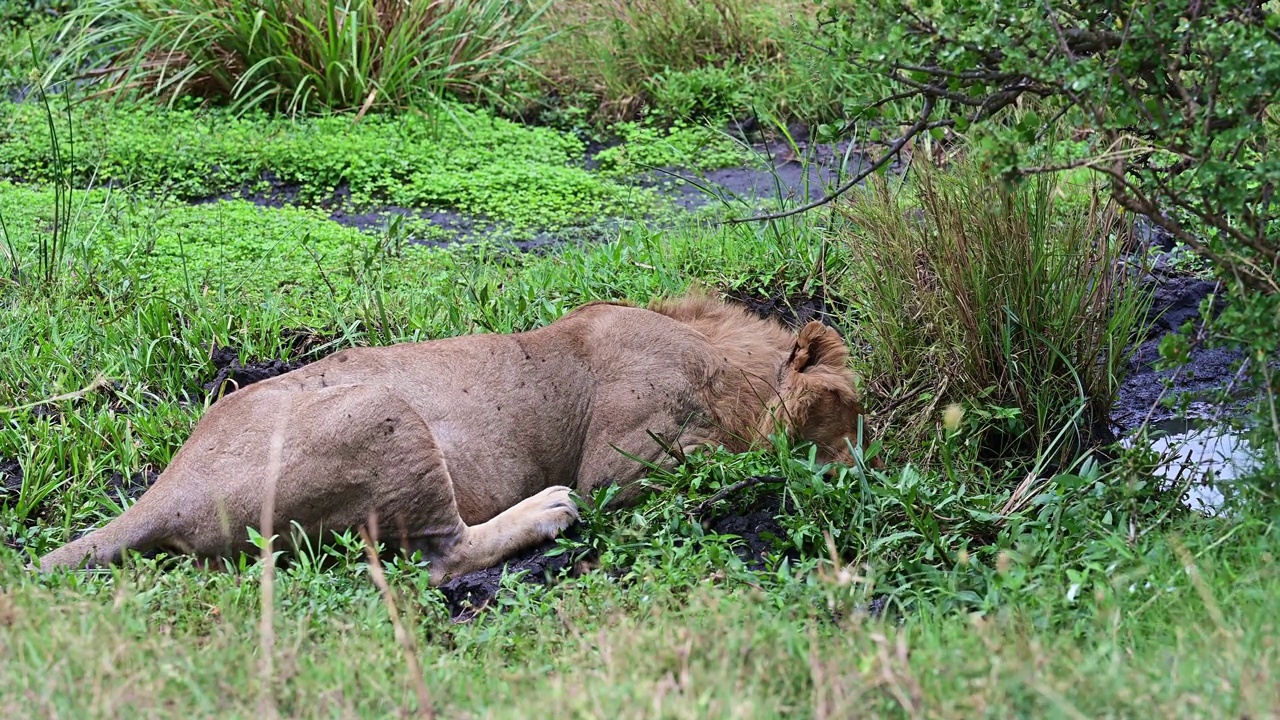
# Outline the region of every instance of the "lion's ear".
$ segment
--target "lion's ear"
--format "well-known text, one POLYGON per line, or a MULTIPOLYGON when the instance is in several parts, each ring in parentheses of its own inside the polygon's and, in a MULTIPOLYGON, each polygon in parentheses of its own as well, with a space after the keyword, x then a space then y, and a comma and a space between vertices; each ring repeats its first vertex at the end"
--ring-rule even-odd
POLYGON ((794 371, 803 373, 819 366, 838 368, 843 367, 848 357, 848 351, 838 333, 821 322, 815 320, 807 323, 800 331, 792 351, 789 364, 794 371))

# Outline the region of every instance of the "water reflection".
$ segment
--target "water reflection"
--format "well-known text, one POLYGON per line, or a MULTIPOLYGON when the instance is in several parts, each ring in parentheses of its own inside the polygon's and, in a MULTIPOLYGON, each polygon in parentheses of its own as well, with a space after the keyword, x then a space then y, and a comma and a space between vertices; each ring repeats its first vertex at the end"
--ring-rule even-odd
POLYGON ((1207 514, 1215 514, 1223 507, 1224 497, 1221 487, 1232 482, 1257 466, 1256 452, 1237 431, 1222 425, 1199 427, 1187 420, 1172 420, 1150 426, 1151 449, 1167 460, 1156 469, 1157 473, 1179 486, 1185 485, 1187 489, 1184 501, 1191 508, 1207 514))

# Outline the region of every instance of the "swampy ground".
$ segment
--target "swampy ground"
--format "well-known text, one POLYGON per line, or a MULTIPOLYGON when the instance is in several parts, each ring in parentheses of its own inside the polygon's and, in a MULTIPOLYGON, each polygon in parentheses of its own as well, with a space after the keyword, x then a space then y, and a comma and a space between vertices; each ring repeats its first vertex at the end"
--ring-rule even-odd
MULTIPOLYGON (((1160 363, 1160 344, 1218 290, 1212 269, 1163 236, 1137 231, 1112 259, 1151 312, 1114 338, 1113 396, 1080 443, 1017 444, 1035 425, 1011 400, 957 393, 960 371, 947 365, 903 378, 875 352, 881 307, 860 290, 894 269, 865 253, 855 204, 769 223, 720 222, 820 194, 827 181, 861 162, 859 149, 817 142, 819 125, 836 120, 836 84, 805 81, 826 66, 749 65, 739 75, 718 66, 639 85, 650 114, 624 119, 629 95, 611 83, 588 103, 563 100, 534 116, 451 99, 447 115, 386 111, 291 118, 277 113, 83 98, 50 112, 22 73, 0 69, 0 208, 4 223, 0 318, 0 709, 6 717, 326 716, 571 717, 1274 717, 1280 707, 1280 565, 1274 504, 1252 499, 1213 517, 1187 508, 1141 429, 1182 415, 1165 398, 1230 386, 1240 356, 1205 342, 1179 370, 1160 363), (384 557, 384 596, 354 531, 281 555, 265 613, 263 565, 245 557, 211 571, 186 558, 150 553, 108 570, 33 576, 28 561, 118 514, 146 490, 218 396, 348 347, 540 327, 590 299, 625 298, 642 303, 698 284, 790 325, 820 318, 849 338, 884 467, 819 468, 803 445, 733 455, 712 449, 647 480, 654 492, 639 507, 612 509, 605 497, 583 498, 583 522, 560 540, 434 589, 417 558, 384 557), (750 120, 740 107, 702 123, 680 109, 723 74, 757 102, 790 112, 776 125, 750 120), (48 273, 40 259, 51 243, 64 250, 48 273)), ((1063 217, 1089 210, 1091 189, 1072 180, 1059 188, 1063 217)), ((1197 396, 1191 410, 1206 417, 1237 416, 1253 398, 1225 405, 1197 396)), ((15 68, 29 60, 15 30, 0 45, 15 68)))

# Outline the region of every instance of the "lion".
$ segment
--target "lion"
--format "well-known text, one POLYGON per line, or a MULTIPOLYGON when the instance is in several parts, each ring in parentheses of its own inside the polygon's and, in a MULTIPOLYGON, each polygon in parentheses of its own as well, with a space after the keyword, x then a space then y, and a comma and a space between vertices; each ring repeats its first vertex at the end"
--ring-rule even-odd
POLYGON ((119 562, 126 552, 158 548, 211 559, 253 550, 246 528, 256 528, 267 502, 274 529, 298 525, 311 539, 380 521, 393 548, 423 552, 432 586, 472 571, 492 567, 561 533, 579 518, 573 491, 587 497, 603 486, 618 484, 618 505, 634 504, 652 467, 673 467, 682 455, 706 444, 739 453, 782 432, 792 440, 813 442, 820 463, 852 463, 863 416, 846 347, 836 330, 815 319, 796 331, 698 291, 643 307, 621 301, 588 302, 542 328, 510 334, 481 334, 386 346, 345 349, 307 366, 235 391, 213 403, 160 477, 131 507, 106 525, 38 559, 40 571, 119 562))

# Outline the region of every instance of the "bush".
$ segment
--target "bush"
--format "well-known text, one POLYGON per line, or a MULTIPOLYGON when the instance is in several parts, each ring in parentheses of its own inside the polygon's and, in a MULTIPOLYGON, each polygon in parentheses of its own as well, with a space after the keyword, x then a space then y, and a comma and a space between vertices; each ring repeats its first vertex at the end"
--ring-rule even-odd
POLYGON ((861 309, 859 331, 867 346, 864 358, 873 407, 896 407, 895 417, 880 420, 907 447, 933 433, 939 409, 953 402, 965 404, 979 420, 973 442, 990 456, 1053 454, 1059 459, 1073 458, 1092 442, 1111 439, 1107 423, 1132 341, 1143 326, 1150 296, 1138 290, 1120 255, 1126 234, 1114 206, 1070 214, 1055 210, 1057 183, 1044 177, 1029 186, 1010 189, 987 177, 977 165, 963 160, 954 173, 942 173, 917 156, 911 186, 894 189, 879 175, 865 191, 856 191, 837 208, 851 223, 840 234, 852 252, 849 294, 861 309))
POLYGON ((158 4, 142 0, 89 0, 68 15, 59 37, 69 45, 50 73, 91 66, 86 75, 106 77, 106 93, 114 96, 143 94, 173 101, 188 94, 228 102, 240 108, 263 106, 293 114, 324 110, 368 109, 373 106, 437 105, 447 92, 462 97, 485 95, 501 101, 490 85, 502 72, 518 66, 537 42, 538 22, 545 8, 526 1, 480 0, 179 0, 158 4))
MULTIPOLYGON (((1257 393, 1253 437, 1266 454, 1274 497, 1274 468, 1280 464, 1280 387, 1275 374, 1280 343, 1280 206, 1275 197, 1280 178, 1280 119, 1275 105, 1280 86, 1280 4, 1275 0, 1211 0, 1189 3, 1132 3, 1119 0, 1066 0, 1054 3, 939 0, 929 3, 831 0, 825 11, 833 45, 856 67, 878 73, 891 83, 892 91, 850 114, 862 127, 890 113, 911 116, 886 158, 917 136, 959 133, 981 156, 991 172, 1012 180, 1084 167, 1102 179, 1117 205, 1146 217, 1212 263, 1231 291, 1231 309, 1197 338, 1245 351, 1247 360, 1228 388, 1257 393), (1069 142, 1056 137, 1059 120, 1072 128, 1069 142)), ((1186 360, 1192 340, 1168 339, 1171 360, 1186 360)))
MULTIPOLYGON (((1265 292, 1280 291, 1280 205, 1273 201, 1278 178, 1274 139, 1280 130, 1273 107, 1280 84, 1280 8, 1274 0, 1213 0, 1189 4, 1070 0, 1049 7, 1037 2, 991 3, 974 0, 943 0, 919 9, 913 1, 833 3, 828 8, 835 41, 854 64, 881 73, 899 92, 887 100, 925 108, 907 134, 952 130, 969 136, 998 172, 1012 177, 1086 166, 1105 178, 1116 203, 1151 220, 1211 259, 1242 286, 1265 292), (1077 143, 1056 143, 1047 118, 1062 118, 1072 124, 1077 143), (1036 110, 1018 115, 1016 108, 1036 110)), ((881 103, 864 108, 864 117, 874 117, 881 103)))

